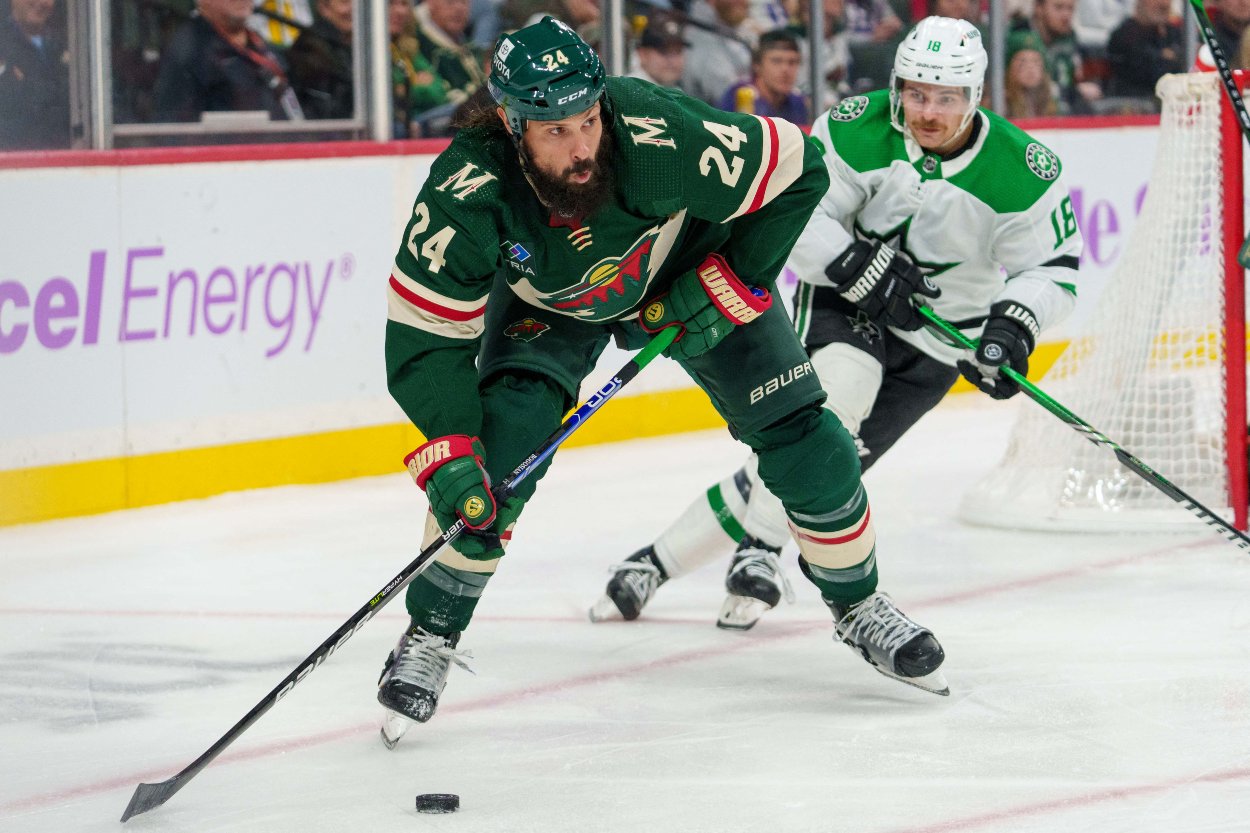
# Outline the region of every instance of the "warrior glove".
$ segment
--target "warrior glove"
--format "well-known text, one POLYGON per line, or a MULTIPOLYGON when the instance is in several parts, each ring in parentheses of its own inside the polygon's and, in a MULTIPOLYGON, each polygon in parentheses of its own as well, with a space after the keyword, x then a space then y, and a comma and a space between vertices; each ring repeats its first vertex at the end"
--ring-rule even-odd
POLYGON ((972 355, 972 361, 965 359, 957 362, 958 369, 965 378, 994 399, 1007 399, 1019 392, 1019 383, 999 373, 1001 367, 1006 365, 1022 376, 1027 375, 1029 357, 1040 334, 1040 326, 1031 310, 1015 301, 999 301, 992 305, 976 350, 972 355))
POLYGON ((490 489, 490 481, 483 464, 484 448, 479 438, 465 435, 450 435, 431 440, 410 453, 404 461, 416 484, 426 492, 432 510, 442 529, 447 530, 459 516, 470 530, 484 530, 494 522, 496 515, 496 503, 490 489))
POLYGON ((881 241, 855 241, 826 268, 826 274, 839 294, 862 310, 874 321, 881 321, 904 330, 918 330, 924 321, 910 298, 915 292, 929 298, 940 297, 940 290, 914 264, 881 241))
POLYGON ((750 288, 734 273, 720 255, 712 253, 694 270, 680 275, 673 283, 669 291, 647 304, 639 314, 640 325, 646 332, 654 334, 668 327, 679 327, 679 335, 664 353, 677 360, 694 358, 712 349, 737 326, 754 320, 771 306, 772 298, 767 290, 750 288))

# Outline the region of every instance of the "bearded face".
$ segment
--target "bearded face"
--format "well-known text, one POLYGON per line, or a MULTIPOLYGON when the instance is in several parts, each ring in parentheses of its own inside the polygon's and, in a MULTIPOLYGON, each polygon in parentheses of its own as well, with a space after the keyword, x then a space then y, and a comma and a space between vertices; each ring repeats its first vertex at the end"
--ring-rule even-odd
POLYGON ((584 218, 590 216, 612 198, 615 188, 615 146, 608 134, 602 133, 594 157, 573 161, 561 170, 544 167, 531 157, 530 178, 541 199, 559 216, 569 218, 584 218))
POLYGON ((565 119, 529 120, 521 143, 531 181, 541 200, 557 215, 572 218, 585 218, 612 198, 615 186, 614 160, 615 147, 602 122, 600 103, 596 103, 587 110, 565 119))

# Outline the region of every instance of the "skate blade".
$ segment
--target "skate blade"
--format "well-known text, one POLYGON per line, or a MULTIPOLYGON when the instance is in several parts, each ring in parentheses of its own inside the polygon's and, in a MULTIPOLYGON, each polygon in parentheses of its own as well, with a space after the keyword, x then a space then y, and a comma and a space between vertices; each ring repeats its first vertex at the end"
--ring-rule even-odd
POLYGON ((385 714, 383 724, 380 730, 380 737, 387 749, 394 749, 398 742, 413 724, 411 720, 394 712, 387 710, 385 714))
POLYGON ((761 600, 751 597, 731 595, 726 598, 719 615, 717 623, 717 627, 722 629, 743 631, 751 629, 771 606, 761 600))
POLYGON ((926 675, 919 677, 905 677, 894 674, 876 665, 872 666, 883 675, 895 680, 920 689, 927 692, 941 696, 949 696, 950 688, 944 675, 939 668, 926 675))
POLYGON ((623 614, 609 596, 605 595, 591 607, 589 611, 589 618, 591 622, 598 622, 614 620, 624 620, 623 614))

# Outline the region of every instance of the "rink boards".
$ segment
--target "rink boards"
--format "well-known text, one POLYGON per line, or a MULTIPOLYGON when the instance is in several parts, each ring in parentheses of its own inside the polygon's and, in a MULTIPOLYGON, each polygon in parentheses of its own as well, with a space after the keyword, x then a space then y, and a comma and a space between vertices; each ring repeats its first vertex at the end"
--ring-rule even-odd
MULTIPOLYGON (((394 471, 419 438, 386 393, 382 356, 386 282, 414 197, 440 145, 427 142, 125 152, 14 157, 20 166, 0 170, 0 223, 8 240, 0 254, 0 375, 6 403, 0 410, 0 525, 113 510, 269 485, 316 482, 394 471)), ((1123 250, 1143 196, 1158 128, 1136 121, 1093 129, 1050 128, 1033 131, 1062 157, 1085 242, 1079 308, 1071 321, 1039 348, 1039 371, 1062 349, 1065 332, 1082 319, 1123 250)), ((704 397, 672 362, 657 361, 569 442, 579 444, 713 427, 720 422, 704 397)), ((610 347, 590 383, 618 368, 627 356, 610 347)), ((793 278, 784 276, 781 295, 789 296, 793 278)))

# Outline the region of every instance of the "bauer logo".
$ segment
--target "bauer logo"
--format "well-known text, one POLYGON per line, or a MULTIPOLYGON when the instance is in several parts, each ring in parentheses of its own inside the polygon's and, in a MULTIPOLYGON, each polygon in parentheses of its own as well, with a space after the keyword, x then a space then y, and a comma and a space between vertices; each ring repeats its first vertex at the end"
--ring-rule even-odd
POLYGON ((782 374, 769 380, 764 384, 753 389, 750 394, 750 403, 754 404, 773 394, 799 379, 814 372, 810 362, 805 362, 794 367, 782 374))
POLYGON ((349 253, 325 261, 301 260, 187 264, 167 256, 165 247, 132 247, 111 264, 107 250, 91 251, 86 267, 85 288, 66 277, 54 277, 30 289, 22 282, 0 279, 0 354, 14 353, 33 343, 54 351, 76 344, 89 348, 115 336, 117 343, 210 338, 229 334, 261 338, 265 357, 274 358, 299 342, 306 353, 313 344, 335 278, 349 279, 355 270, 355 258, 349 253))

